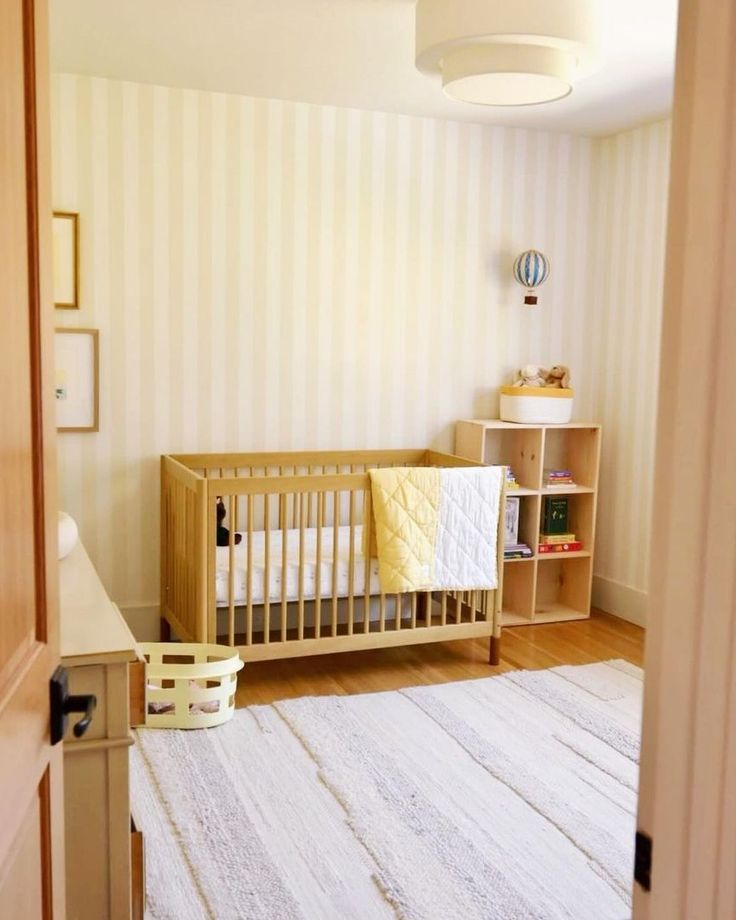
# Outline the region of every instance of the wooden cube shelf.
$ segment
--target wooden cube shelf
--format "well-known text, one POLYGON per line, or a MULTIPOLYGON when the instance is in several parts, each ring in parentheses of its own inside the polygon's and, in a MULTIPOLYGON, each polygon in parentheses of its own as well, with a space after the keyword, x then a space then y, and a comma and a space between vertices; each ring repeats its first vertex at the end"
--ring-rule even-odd
POLYGON ((456 424, 455 454, 486 464, 511 466, 521 489, 509 490, 508 496, 520 496, 519 540, 532 548, 534 556, 528 559, 508 560, 504 563, 503 624, 508 626, 562 621, 588 618, 590 612, 601 435, 601 425, 586 423, 572 423, 552 426, 509 423, 498 420, 462 420, 456 424), (539 554, 539 538, 545 499, 551 496, 566 496, 569 503, 569 528, 584 545, 581 551, 564 553, 539 554), (576 486, 565 489, 547 489, 543 484, 544 468, 565 468, 571 470, 576 486))

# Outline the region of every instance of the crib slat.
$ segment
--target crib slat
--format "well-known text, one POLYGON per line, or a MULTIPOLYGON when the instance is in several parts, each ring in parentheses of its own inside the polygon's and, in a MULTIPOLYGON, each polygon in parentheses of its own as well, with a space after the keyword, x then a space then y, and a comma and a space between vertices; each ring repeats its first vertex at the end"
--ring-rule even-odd
POLYGON ((412 629, 416 628, 417 624, 417 596, 416 592, 412 592, 411 597, 411 625, 412 629))
POLYGON ((316 562, 315 585, 315 621, 314 625, 316 638, 320 638, 321 628, 321 604, 322 584, 321 579, 322 557, 322 533, 324 514, 325 493, 320 491, 317 495, 317 539, 316 562))
POLYGON ((363 513, 363 551, 364 573, 364 616, 363 629, 364 633, 368 633, 370 629, 370 602, 371 598, 370 591, 371 563, 370 555, 371 499, 370 489, 364 490, 363 513))
POLYGON ((447 624, 447 591, 443 591, 441 595, 441 625, 444 626, 447 624))
POLYGON ((228 504, 229 508, 228 512, 230 525, 228 543, 228 557, 229 561, 228 578, 228 643, 232 648, 235 644, 235 607, 234 603, 235 565, 234 553, 235 543, 235 496, 230 496, 228 504))
POLYGON ((339 494, 336 490, 333 494, 333 554, 332 577, 331 633, 334 638, 337 634, 338 583, 337 585, 338 569, 339 545, 339 522, 340 518, 339 509, 339 494))
POLYGON ((426 594, 426 609, 425 614, 427 627, 431 626, 432 606, 432 592, 428 591, 426 594))
POLYGON ((252 645, 253 611, 252 581, 253 571, 253 526, 254 508, 253 510, 254 499, 253 495, 247 495, 247 555, 246 600, 247 604, 246 617, 246 645, 252 645))
POLYGON ((299 560, 298 583, 298 640, 304 639, 304 597, 305 593, 304 589, 305 569, 305 514, 307 507, 307 494, 302 492, 301 496, 299 522, 299 560))
MULTIPOLYGON (((299 497, 297 492, 294 492, 292 499, 292 527, 297 527, 298 502, 299 497)), ((292 471, 293 475, 296 476, 297 474, 297 469, 296 464, 292 471)))
POLYGON ((355 536, 355 494, 352 488, 349 494, 349 559, 348 582, 348 635, 353 635, 354 627, 354 584, 355 550, 354 542, 355 536))
POLYGON ((263 610, 264 614, 263 635, 263 640, 265 644, 269 644, 270 640, 270 559, 271 553, 270 538, 271 534, 270 515, 270 494, 264 493, 264 523, 265 545, 264 583, 263 588, 263 610))
POLYGON ((382 592, 380 593, 379 610, 379 630, 381 633, 385 632, 386 608, 386 595, 382 592))
POLYGON ((279 498, 279 514, 282 544, 281 577, 281 612, 280 625, 281 641, 286 642, 287 610, 287 593, 288 539, 286 495, 280 493, 279 498))
POLYGON ((401 594, 397 592, 395 599, 395 627, 397 631, 402 629, 401 622, 401 594))

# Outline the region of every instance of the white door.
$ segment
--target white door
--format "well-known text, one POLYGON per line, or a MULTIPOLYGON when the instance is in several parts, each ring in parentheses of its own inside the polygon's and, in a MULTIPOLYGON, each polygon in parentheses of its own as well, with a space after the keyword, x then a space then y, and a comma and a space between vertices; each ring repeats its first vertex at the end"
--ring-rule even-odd
POLYGON ((736 919, 736 393, 733 370, 736 359, 736 4, 731 0, 681 0, 673 136, 669 228, 664 308, 651 576, 650 581, 639 828, 652 842, 651 891, 635 886, 635 917, 662 920, 730 920, 736 919))

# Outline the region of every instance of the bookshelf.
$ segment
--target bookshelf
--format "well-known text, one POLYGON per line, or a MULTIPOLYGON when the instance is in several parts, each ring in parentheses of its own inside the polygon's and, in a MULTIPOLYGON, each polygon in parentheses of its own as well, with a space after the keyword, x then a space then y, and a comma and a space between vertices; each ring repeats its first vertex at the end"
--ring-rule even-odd
POLYGON ((533 557, 504 561, 503 608, 503 625, 510 626, 584 619, 590 616, 591 594, 601 436, 601 425, 586 423, 571 423, 563 425, 541 425, 519 424, 494 420, 462 420, 456 423, 455 454, 486 464, 510 465, 521 488, 508 491, 508 495, 520 497, 519 539, 532 549, 533 557), (541 554, 538 550, 544 500, 550 496, 567 496, 569 509, 569 528, 584 545, 581 551, 541 554), (543 483, 545 468, 570 469, 577 485, 569 488, 546 488, 543 483))

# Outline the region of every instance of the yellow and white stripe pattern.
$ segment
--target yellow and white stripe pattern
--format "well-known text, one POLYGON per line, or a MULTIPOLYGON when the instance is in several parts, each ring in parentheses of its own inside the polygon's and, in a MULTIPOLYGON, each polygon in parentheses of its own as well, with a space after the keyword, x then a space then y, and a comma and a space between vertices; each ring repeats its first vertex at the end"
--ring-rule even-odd
MULTIPOLYGON (((599 263, 610 244, 598 240, 591 285, 586 256, 603 208, 616 211, 633 170, 619 169, 616 202, 596 190, 614 171, 613 147, 587 138, 250 98, 62 74, 52 82, 54 207, 81 214, 81 311, 56 311, 57 324, 100 328, 101 428, 99 434, 64 434, 58 441, 62 506, 77 519, 83 539, 111 596, 123 607, 155 605, 158 595, 158 465, 160 453, 275 449, 425 446, 452 450, 455 418, 497 416, 499 387, 524 363, 563 363, 573 368, 577 415, 620 427, 598 381, 615 374, 616 397, 636 412, 638 434, 652 421, 637 381, 652 379, 652 332, 659 322, 652 266, 649 293, 636 300, 648 333, 633 335, 614 299, 621 278, 634 295, 637 273, 630 277, 621 259, 599 263), (540 310, 522 310, 511 270, 514 257, 534 245, 555 262, 540 310)), ((637 531, 642 505, 629 500, 627 486, 643 473, 647 457, 615 458, 621 482, 605 464, 604 490, 637 531)), ((657 187, 643 197, 642 235, 667 183, 658 152, 647 140, 630 146, 630 164, 650 156, 645 174, 657 187)), ((606 549, 607 573, 624 581, 639 577, 637 560, 612 557, 606 549)), ((603 441, 606 446, 625 442, 624 433, 603 441)), ((604 503, 602 528, 613 520, 604 503)))

